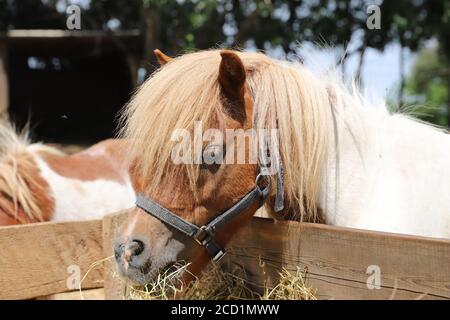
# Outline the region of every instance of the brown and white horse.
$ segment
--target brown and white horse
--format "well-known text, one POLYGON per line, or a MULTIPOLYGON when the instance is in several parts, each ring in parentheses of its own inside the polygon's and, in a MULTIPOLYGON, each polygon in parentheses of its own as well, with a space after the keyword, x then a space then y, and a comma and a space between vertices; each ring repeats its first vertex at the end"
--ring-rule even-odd
POLYGON ((131 207, 136 199, 132 180, 128 167, 123 163, 124 149, 124 142, 116 139, 105 140, 81 152, 71 155, 67 155, 55 148, 39 143, 30 143, 26 133, 20 135, 7 123, 0 123, 0 226, 45 221, 67 221, 99 218, 106 214, 131 207))
MULTIPOLYGON (((280 151, 278 159, 284 169, 284 175, 278 169, 270 178, 272 188, 265 204, 270 209, 277 203, 277 196, 284 193, 284 209, 276 214, 281 217, 298 215, 304 220, 317 221, 317 212, 322 211, 326 222, 334 225, 439 237, 450 237, 450 171, 450 138, 447 134, 402 115, 390 115, 386 107, 372 108, 361 95, 346 88, 338 78, 315 74, 299 63, 274 60, 260 53, 212 50, 183 55, 172 60, 160 54, 159 59, 167 63, 144 83, 125 110, 123 136, 130 140, 130 156, 136 159, 136 174, 143 179, 143 204, 133 209, 116 239, 116 259, 120 273, 135 283, 145 283, 151 280, 162 270, 179 259, 189 263, 189 271, 196 275, 210 259, 210 248, 205 247, 205 236, 195 232, 195 242, 189 231, 206 224, 242 201, 246 204, 211 235, 222 248, 253 215, 261 203, 245 200, 258 183, 257 175, 267 161, 246 161, 239 163, 228 160, 243 150, 247 155, 252 149, 249 144, 236 148, 234 132, 244 132, 251 129, 276 130, 279 142, 273 152, 280 151)), ((263 152, 259 152, 258 159, 265 157, 263 152)))

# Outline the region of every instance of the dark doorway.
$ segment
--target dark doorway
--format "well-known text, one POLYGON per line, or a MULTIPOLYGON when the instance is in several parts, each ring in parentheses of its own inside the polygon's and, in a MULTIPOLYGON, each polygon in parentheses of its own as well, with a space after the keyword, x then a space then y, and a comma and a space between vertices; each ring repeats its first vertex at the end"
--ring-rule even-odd
POLYGON ((19 128, 30 122, 34 139, 58 143, 90 143, 113 136, 114 131, 117 123, 116 118, 118 112, 128 100, 134 87, 126 57, 121 51, 115 48, 64 50, 59 51, 54 48, 47 53, 44 48, 39 48, 36 54, 29 50, 10 50, 8 57, 9 65, 10 103, 9 112, 11 118, 19 128))

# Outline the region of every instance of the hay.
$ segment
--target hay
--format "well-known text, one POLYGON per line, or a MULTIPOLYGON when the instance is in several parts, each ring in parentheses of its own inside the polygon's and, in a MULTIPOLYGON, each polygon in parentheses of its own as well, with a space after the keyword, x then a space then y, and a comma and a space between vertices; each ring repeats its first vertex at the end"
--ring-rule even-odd
POLYGON ((78 290, 80 298, 80 300, 85 300, 83 295, 82 288, 82 284, 83 282, 92 270, 99 266, 100 266, 105 262, 106 262, 115 257, 113 255, 102 259, 98 260, 94 262, 90 265, 88 269, 84 275, 81 279, 78 285, 78 290))
POLYGON ((133 300, 167 300, 174 299, 183 289, 183 284, 179 277, 187 268, 188 264, 179 263, 173 267, 166 270, 159 274, 156 279, 152 282, 143 287, 136 287, 132 286, 130 291, 128 294, 128 299, 133 300))
POLYGON ((285 269, 281 270, 283 271, 279 273, 280 278, 279 282, 275 287, 270 290, 266 288, 265 293, 262 298, 264 300, 317 300, 315 296, 315 291, 311 288, 306 286, 304 278, 306 272, 302 272, 298 266, 295 273, 292 273, 285 269))
POLYGON ((128 292, 126 298, 132 300, 153 300, 157 299, 168 300, 172 299, 201 300, 236 300, 240 299, 253 300, 316 300, 315 295, 315 290, 307 286, 304 279, 306 275, 306 270, 302 270, 298 267, 294 273, 284 269, 279 274, 279 283, 272 287, 264 287, 261 294, 255 291, 255 285, 247 282, 245 272, 242 268, 235 268, 232 273, 223 271, 219 265, 210 263, 210 265, 200 278, 196 278, 186 288, 178 277, 182 272, 186 271, 187 265, 179 265, 175 270, 171 269, 159 275, 155 281, 143 287, 130 287, 128 292))

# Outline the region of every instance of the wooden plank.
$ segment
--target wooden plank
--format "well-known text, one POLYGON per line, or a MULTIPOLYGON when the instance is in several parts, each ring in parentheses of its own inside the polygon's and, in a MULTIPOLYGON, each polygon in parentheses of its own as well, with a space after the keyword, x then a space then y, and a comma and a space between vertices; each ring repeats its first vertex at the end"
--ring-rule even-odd
MULTIPOLYGON (((105 298, 107 300, 122 300, 125 298, 127 286, 125 281, 119 277, 114 259, 110 259, 105 262, 104 284, 105 298)), ((117 229, 125 219, 128 211, 125 211, 118 213, 105 216, 103 220, 103 237, 104 257, 110 257, 114 255, 114 240, 117 229)))
POLYGON ((93 38, 93 39, 102 37, 109 38, 132 37, 137 38, 141 35, 139 29, 120 30, 110 33, 102 31, 89 30, 77 31, 70 30, 50 29, 16 29, 14 30, 10 30, 5 33, 0 33, 0 37, 5 38, 72 38, 93 38))
MULTIPOLYGON (((102 227, 102 220, 92 220, 79 222, 57 223, 53 222, 5 227, 0 227, 0 299, 25 299, 73 290, 75 288, 69 288, 67 283, 74 284, 70 280, 77 280, 74 271, 78 267, 80 271, 79 280, 83 277, 90 268, 91 264, 103 258, 102 227)), ((90 288, 99 288, 103 286, 103 268, 92 268, 80 286, 85 289, 90 288)))
POLYGON ((334 227, 323 225, 292 222, 275 222, 268 219, 254 218, 252 222, 241 230, 232 243, 229 259, 231 263, 243 266, 248 272, 250 281, 260 285, 266 281, 276 283, 278 271, 283 267, 289 270, 296 270, 297 266, 308 269, 307 284, 316 289, 318 298, 325 299, 450 299, 450 241, 345 228, 334 227), (381 287, 377 289, 368 289, 367 281, 372 272, 368 274, 366 269, 370 266, 380 267, 381 287), (260 261, 264 262, 266 275, 263 276, 260 261))
POLYGON ((130 30, 125 30, 112 33, 99 31, 95 31, 59 30, 11 30, 7 32, 0 32, 0 43, 6 44, 11 52, 23 52, 30 53, 31 49, 33 54, 48 55, 52 55, 52 50, 59 52, 62 48, 66 50, 70 49, 79 50, 83 47, 95 45, 96 47, 107 46, 111 46, 123 48, 127 52, 132 52, 141 57, 141 37, 139 29, 132 29, 130 30))

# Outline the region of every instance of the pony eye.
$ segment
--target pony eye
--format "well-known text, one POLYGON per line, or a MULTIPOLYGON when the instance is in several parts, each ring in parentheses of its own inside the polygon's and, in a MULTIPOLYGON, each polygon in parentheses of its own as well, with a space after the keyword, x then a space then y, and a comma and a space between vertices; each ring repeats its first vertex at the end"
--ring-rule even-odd
POLYGON ((203 153, 203 157, 204 163, 208 165, 217 164, 222 164, 223 162, 223 145, 214 144, 212 145, 207 145, 204 150, 203 153))

